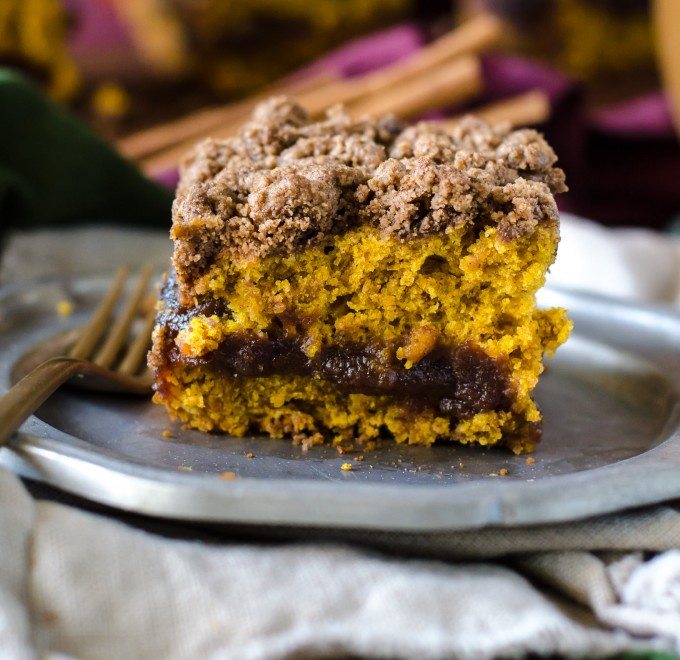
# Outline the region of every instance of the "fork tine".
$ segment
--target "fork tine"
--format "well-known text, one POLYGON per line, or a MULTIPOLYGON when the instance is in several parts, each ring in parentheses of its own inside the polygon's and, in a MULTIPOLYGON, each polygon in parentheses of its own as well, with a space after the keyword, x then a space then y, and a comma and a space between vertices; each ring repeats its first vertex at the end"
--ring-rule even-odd
POLYGON ((114 361, 123 345, 127 339, 129 329, 134 319, 141 300, 147 289, 152 270, 151 266, 146 266, 141 273, 136 287, 122 313, 118 316, 109 332, 103 345, 95 357, 94 362, 100 366, 108 368, 114 361))
POLYGON ((104 332, 106 328, 106 324, 114 307, 119 299, 121 291, 128 276, 129 270, 128 266, 122 266, 117 272, 113 284, 93 314, 90 320, 81 333, 79 338, 68 353, 69 357, 84 359, 89 356, 104 332))
POLYGON ((150 309, 147 313, 142 327, 139 333, 135 338, 123 359, 117 371, 124 375, 134 375, 138 370, 145 356, 150 343, 152 333, 155 322, 156 313, 156 309, 150 309))

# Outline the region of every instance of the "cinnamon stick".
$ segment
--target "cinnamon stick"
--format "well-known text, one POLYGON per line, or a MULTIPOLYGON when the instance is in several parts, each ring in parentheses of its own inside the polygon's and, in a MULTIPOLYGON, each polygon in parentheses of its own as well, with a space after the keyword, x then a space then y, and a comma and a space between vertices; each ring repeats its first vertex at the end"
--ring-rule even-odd
POLYGON ((372 95, 349 104, 348 109, 351 115, 359 117, 364 115, 379 116, 392 113, 404 119, 410 119, 425 112, 450 105, 472 97, 482 89, 481 65, 478 59, 470 55, 446 64, 430 69, 426 75, 406 81, 402 84, 389 88, 380 94, 372 95))
POLYGON ((117 146, 122 155, 133 160, 139 160, 173 146, 193 139, 195 141, 207 134, 223 126, 241 123, 251 113, 253 108, 263 99, 276 94, 294 95, 303 94, 317 87, 326 85, 337 79, 337 74, 324 72, 305 79, 285 79, 267 87, 266 90, 244 100, 194 112, 186 116, 136 133, 118 141, 117 146))
MULTIPOLYGON (((532 90, 471 111, 472 114, 492 124, 503 122, 509 122, 512 127, 527 126, 544 123, 549 119, 551 111, 549 96, 541 90, 532 90)), ((450 128, 460 122, 461 116, 444 120, 438 123, 450 128)))
POLYGON ((426 73, 431 69, 464 55, 482 52, 499 41, 502 34, 502 25, 493 15, 481 14, 459 26, 445 35, 427 45, 409 58, 358 78, 339 80, 336 74, 326 73, 302 80, 286 79, 268 87, 262 92, 246 100, 196 112, 187 116, 141 132, 119 141, 118 146, 122 154, 128 158, 140 160, 165 150, 175 151, 174 147, 222 129, 240 124, 250 113, 257 102, 274 94, 295 95, 312 116, 319 116, 329 107, 338 103, 349 104, 371 94, 376 94, 426 73))
MULTIPOLYGON (((374 94, 350 104, 347 109, 352 116, 359 117, 367 115, 378 116, 392 113, 406 120, 433 109, 452 104, 471 97, 478 93, 482 85, 480 60, 472 56, 466 56, 447 64, 427 70, 421 77, 387 89, 380 94, 374 94)), ((143 159, 141 164, 145 172, 154 173, 177 165, 181 159, 194 145, 195 140, 188 140, 143 159)), ((211 137, 218 139, 228 138, 235 134, 242 122, 241 120, 211 133, 211 137)))
POLYGON ((377 94, 421 75, 425 75, 428 71, 465 55, 479 54, 498 42, 502 35, 502 25, 496 17, 488 14, 482 14, 462 24, 438 39, 425 46, 410 57, 358 78, 338 81, 297 96, 298 100, 313 117, 323 113, 327 108, 340 103, 348 105, 361 98, 373 94, 377 94))

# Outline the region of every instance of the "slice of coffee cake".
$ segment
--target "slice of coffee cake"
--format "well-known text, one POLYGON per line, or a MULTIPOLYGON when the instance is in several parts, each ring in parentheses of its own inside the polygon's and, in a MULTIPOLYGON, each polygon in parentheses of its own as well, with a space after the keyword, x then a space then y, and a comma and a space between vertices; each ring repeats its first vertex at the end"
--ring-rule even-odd
POLYGON ((506 445, 516 452, 531 451, 540 436, 540 414, 532 398, 546 352, 553 352, 567 337, 571 327, 563 309, 537 310, 534 298, 557 251, 559 221, 553 194, 565 190, 564 177, 548 144, 534 130, 511 131, 469 118, 449 133, 429 123, 404 129, 393 119, 355 122, 339 111, 321 122, 310 122, 302 109, 286 99, 276 98, 262 104, 236 138, 201 143, 184 164, 173 211, 174 266, 163 289, 150 363, 156 375, 155 400, 192 428, 238 435, 261 432, 277 437, 289 435, 308 443, 392 437, 399 442, 429 444, 438 439, 506 445))

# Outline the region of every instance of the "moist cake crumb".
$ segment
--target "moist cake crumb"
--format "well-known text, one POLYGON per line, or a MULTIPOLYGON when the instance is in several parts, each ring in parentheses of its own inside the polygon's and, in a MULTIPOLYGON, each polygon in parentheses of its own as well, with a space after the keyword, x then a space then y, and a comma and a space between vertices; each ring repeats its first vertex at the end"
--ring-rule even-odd
POLYGON ((342 464, 340 469, 343 471, 351 471, 353 468, 352 464, 348 462, 346 462, 342 464))
POLYGON ((314 446, 323 444, 324 438, 322 434, 317 432, 315 433, 302 432, 292 434, 292 440, 294 445, 300 445, 303 452, 306 452, 314 446))
POLYGON ((539 133, 467 118, 450 131, 428 122, 406 128, 392 118, 354 120, 337 108, 320 121, 310 121, 302 109, 286 98, 274 98, 261 105, 235 138, 205 141, 184 161, 173 210, 173 266, 162 292, 149 363, 155 374, 155 400, 188 427, 240 436, 251 433, 290 438, 305 451, 326 441, 342 455, 355 449, 374 451, 383 440, 429 445, 438 440, 486 446, 503 444, 516 453, 531 452, 541 437, 541 416, 532 395, 543 368, 543 358, 567 339, 571 326, 564 309, 537 309, 535 295, 554 259, 559 238, 559 218, 553 195, 566 189, 554 152, 539 133))
POLYGON ((56 310, 59 315, 64 317, 72 315, 74 310, 74 306, 73 302, 67 299, 62 299, 57 302, 55 306, 56 310))
POLYGON ((54 624, 58 622, 60 618, 57 612, 53 610, 41 610, 41 618, 44 623, 49 624, 54 624))

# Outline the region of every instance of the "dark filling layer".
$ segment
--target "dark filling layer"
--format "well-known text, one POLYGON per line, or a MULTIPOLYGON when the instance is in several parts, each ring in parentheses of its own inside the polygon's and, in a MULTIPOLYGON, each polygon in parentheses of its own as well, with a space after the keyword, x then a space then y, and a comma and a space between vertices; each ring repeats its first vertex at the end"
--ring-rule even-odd
POLYGON ((492 358, 479 348, 470 345, 450 346, 438 345, 409 370, 395 357, 396 345, 380 346, 350 342, 325 347, 311 359, 303 350, 304 336, 273 337, 244 334, 233 335, 222 341, 216 350, 200 358, 187 358, 181 355, 173 340, 180 328, 196 313, 209 314, 217 311, 206 304, 186 310, 178 308, 170 282, 164 291, 166 308, 157 321, 168 330, 161 362, 168 365, 202 366, 228 377, 243 378, 291 374, 330 381, 343 392, 391 396, 416 407, 427 407, 447 416, 459 419, 489 410, 508 410, 512 401, 512 392, 504 364, 492 358))

